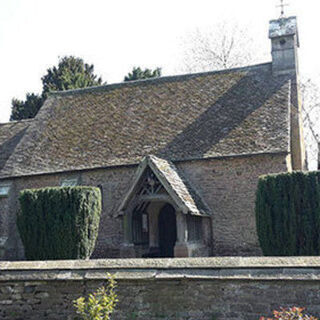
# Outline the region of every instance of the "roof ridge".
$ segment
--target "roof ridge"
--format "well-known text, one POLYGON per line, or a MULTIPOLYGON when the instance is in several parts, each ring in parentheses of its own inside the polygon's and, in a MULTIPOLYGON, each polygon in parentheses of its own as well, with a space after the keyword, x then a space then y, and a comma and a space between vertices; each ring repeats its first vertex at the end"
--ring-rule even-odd
POLYGON ((93 92, 97 92, 106 90, 110 90, 118 88, 125 86, 133 86, 147 84, 153 84, 159 82, 182 81, 187 79, 216 74, 220 74, 231 73, 239 71, 253 71, 261 67, 265 67, 272 64, 270 62, 263 63, 247 66, 243 67, 238 67, 226 69, 210 71, 182 74, 174 75, 170 75, 161 77, 145 79, 141 79, 132 81, 126 81, 113 83, 99 86, 95 86, 83 88, 73 89, 61 91, 53 91, 49 93, 49 96, 61 96, 75 94, 81 94, 93 92))

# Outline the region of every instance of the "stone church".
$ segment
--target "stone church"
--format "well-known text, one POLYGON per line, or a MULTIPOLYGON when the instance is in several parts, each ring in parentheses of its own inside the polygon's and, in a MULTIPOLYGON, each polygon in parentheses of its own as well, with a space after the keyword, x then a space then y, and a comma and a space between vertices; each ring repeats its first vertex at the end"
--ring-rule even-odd
POLYGON ((19 192, 24 189, 54 186, 86 185, 99 187, 102 193, 102 212, 99 234, 93 258, 142 257, 172 257, 261 255, 256 232, 254 207, 257 182, 259 175, 305 169, 305 156, 300 113, 301 109, 298 90, 298 68, 297 53, 299 42, 296 17, 271 20, 269 34, 272 50, 272 62, 233 69, 121 83, 83 89, 52 93, 34 119, 0 124, 0 259, 23 259, 25 253, 16 228, 16 216, 19 192))

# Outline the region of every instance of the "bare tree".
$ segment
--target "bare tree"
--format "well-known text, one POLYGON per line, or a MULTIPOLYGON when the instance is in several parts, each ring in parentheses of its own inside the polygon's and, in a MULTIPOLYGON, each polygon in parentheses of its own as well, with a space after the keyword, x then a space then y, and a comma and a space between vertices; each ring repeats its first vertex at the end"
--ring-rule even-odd
POLYGON ((221 22, 207 29, 196 29, 188 33, 182 40, 182 45, 181 64, 178 71, 187 72, 199 72, 225 69, 249 65, 261 60, 266 54, 262 52, 261 47, 254 41, 252 36, 250 36, 247 28, 242 28, 238 25, 225 22, 221 22))
POLYGON ((309 168, 314 170, 317 169, 318 161, 318 145, 320 142, 320 89, 316 82, 309 78, 307 79, 302 79, 300 82, 300 89, 302 101, 302 113, 304 132, 305 143, 309 168))
MULTIPOLYGON (((243 28, 236 24, 232 24, 228 22, 221 22, 208 29, 196 29, 185 36, 182 40, 182 48, 181 61, 176 71, 184 73, 220 70, 250 65, 264 61, 270 60, 270 53, 265 44, 256 42, 261 37, 255 37, 252 33, 252 28, 243 28)), ((301 95, 303 103, 302 112, 304 130, 304 134, 309 168, 316 169, 318 158, 318 150, 317 146, 320 141, 320 89, 314 80, 308 79, 303 79, 300 83, 301 95)))

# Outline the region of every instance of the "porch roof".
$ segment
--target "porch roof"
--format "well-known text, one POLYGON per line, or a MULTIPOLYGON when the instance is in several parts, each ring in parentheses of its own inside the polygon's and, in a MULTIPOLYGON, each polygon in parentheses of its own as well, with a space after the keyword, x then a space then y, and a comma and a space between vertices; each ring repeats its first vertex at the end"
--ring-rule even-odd
POLYGON ((128 205, 131 199, 135 196, 141 182, 143 174, 148 167, 150 168, 171 198, 177 206, 185 214, 189 214, 199 216, 209 216, 210 212, 208 207, 197 192, 193 189, 185 178, 183 178, 181 174, 172 162, 152 155, 150 155, 143 158, 137 170, 136 174, 130 187, 119 208, 120 213, 124 211, 128 205))

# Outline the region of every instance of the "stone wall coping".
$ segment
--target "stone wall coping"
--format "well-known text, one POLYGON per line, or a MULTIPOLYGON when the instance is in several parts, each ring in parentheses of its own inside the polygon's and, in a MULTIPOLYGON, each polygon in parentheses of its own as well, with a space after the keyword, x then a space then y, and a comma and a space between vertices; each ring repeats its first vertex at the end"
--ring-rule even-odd
POLYGON ((186 279, 195 280, 256 280, 275 281, 283 280, 300 281, 320 281, 320 257, 215 257, 213 258, 189 258, 167 259, 129 259, 73 260, 47 261, 32 261, 0 262, 0 282, 4 282, 27 281, 31 282, 40 281, 69 281, 106 280, 108 273, 114 274, 117 280, 180 280, 186 279))
POLYGON ((57 260, 35 261, 0 261, 0 272, 6 270, 18 271, 25 270, 70 270, 115 269, 148 269, 152 268, 161 269, 227 269, 268 268, 320 268, 320 256, 312 257, 221 257, 199 258, 187 258, 147 259, 108 259, 86 260, 57 260))
POLYGON ((107 259, 85 260, 57 260, 35 261, 0 261, 0 272, 4 271, 39 270, 78 270, 121 269, 149 269, 151 268, 160 269, 233 269, 262 268, 266 269, 273 268, 320 268, 320 256, 315 256, 311 257, 218 257, 196 258, 176 258, 154 259, 107 259))

